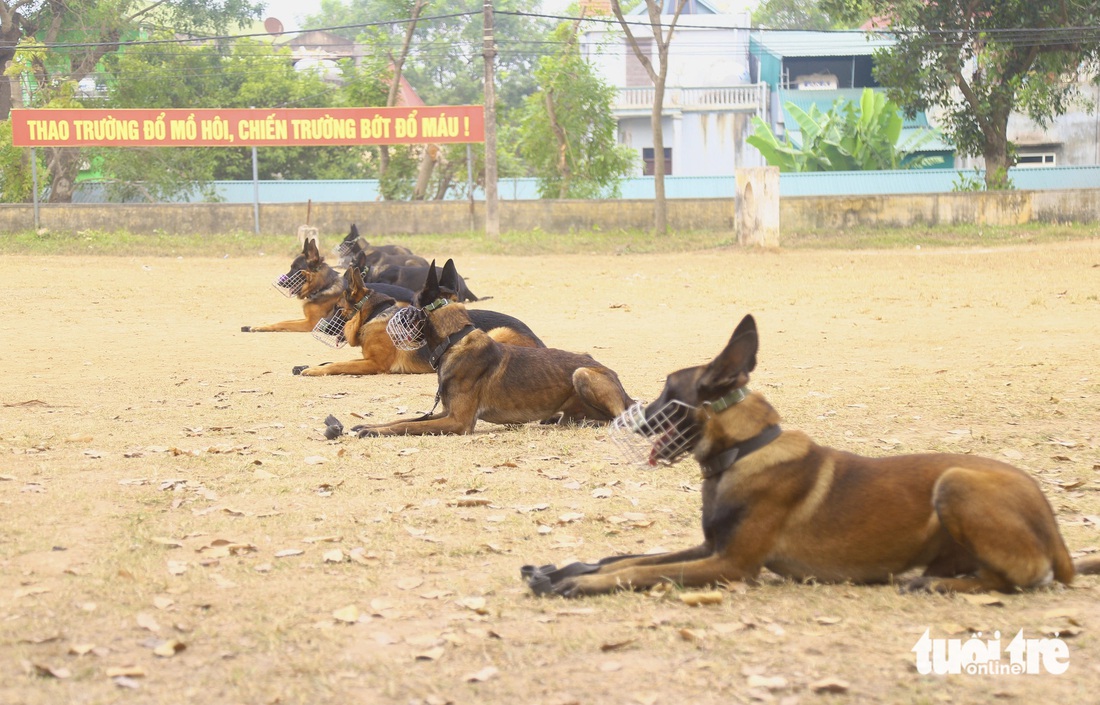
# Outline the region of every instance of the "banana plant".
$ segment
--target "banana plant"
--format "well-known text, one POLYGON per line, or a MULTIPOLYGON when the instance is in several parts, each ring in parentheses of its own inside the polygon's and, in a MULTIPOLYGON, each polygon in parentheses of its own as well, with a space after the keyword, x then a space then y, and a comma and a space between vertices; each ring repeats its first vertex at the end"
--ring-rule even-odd
POLYGON ((786 103, 786 109, 801 131, 801 145, 795 146, 787 136, 781 142, 758 116, 753 118, 754 133, 745 140, 757 148, 769 165, 778 166, 782 172, 843 171, 922 168, 941 163, 943 158, 936 156, 913 156, 915 152, 936 137, 935 133, 929 130, 917 131, 903 143, 899 144, 903 123, 898 107, 883 94, 865 87, 860 97, 858 108, 852 102, 839 100, 825 113, 812 104, 807 112, 790 102, 786 103))

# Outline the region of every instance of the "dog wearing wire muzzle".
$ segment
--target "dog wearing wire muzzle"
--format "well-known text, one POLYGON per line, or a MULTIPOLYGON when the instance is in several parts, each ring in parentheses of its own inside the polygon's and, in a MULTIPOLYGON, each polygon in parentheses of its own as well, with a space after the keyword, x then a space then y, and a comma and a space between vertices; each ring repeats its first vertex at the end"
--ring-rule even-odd
MULTIPOLYGON (((524 347, 502 344, 475 326, 464 305, 454 300, 454 292, 442 287, 433 262, 415 304, 395 312, 386 326, 397 348, 428 346, 430 364, 437 370, 438 383, 437 402, 444 410, 420 418, 377 425, 359 425, 351 430, 361 436, 466 434, 472 432, 478 420, 501 424, 519 424, 531 422, 605 423, 621 415, 632 402, 614 371, 587 355, 546 347, 524 347)), ((443 271, 454 268, 449 259, 443 271)))
POLYGON ((521 573, 535 593, 579 596, 672 583, 688 587, 756 579, 763 567, 789 579, 882 584, 917 568, 924 573, 901 583, 903 589, 942 592, 1014 591, 1059 582, 1067 585, 1077 572, 1100 573, 1099 559, 1071 560, 1051 508, 1035 480, 1024 471, 997 460, 961 454, 916 454, 872 459, 815 444, 804 432, 781 429, 779 415, 760 393, 748 391, 749 374, 755 369, 759 338, 753 317, 743 318, 724 349, 710 364, 673 371, 655 403, 633 406, 610 424, 609 435, 644 464, 674 463, 690 452, 702 468, 702 544, 677 552, 637 556, 613 556, 597 562, 523 567, 521 573))

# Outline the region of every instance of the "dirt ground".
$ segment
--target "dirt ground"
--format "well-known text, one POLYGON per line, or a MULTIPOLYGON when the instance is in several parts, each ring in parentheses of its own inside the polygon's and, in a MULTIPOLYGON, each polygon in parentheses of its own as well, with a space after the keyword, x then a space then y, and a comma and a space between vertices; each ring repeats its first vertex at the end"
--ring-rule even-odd
MULTIPOLYGON (((468 438, 323 439, 323 419, 331 413, 347 424, 389 420, 429 409, 435 389, 434 376, 292 377, 291 366, 347 358, 355 352, 327 348, 307 334, 246 334, 239 327, 292 318, 300 309, 269 285, 291 260, 289 252, 227 259, 24 257, 0 258, 7 303, 0 314, 3 349, 0 432, 0 703, 638 703, 855 703, 1094 702, 1100 685, 1100 577, 1082 576, 1072 586, 999 597, 992 605, 957 597, 900 594, 894 586, 802 585, 767 576, 761 585, 723 590, 721 604, 690 608, 677 591, 568 600, 533 598, 520 578, 520 566, 691 546, 699 541, 699 470, 691 459, 657 471, 626 465, 601 429, 479 426, 468 438), (934 640, 1026 636, 1064 639, 1069 667, 1062 675, 920 675, 913 648, 927 629, 934 640)), ((521 317, 551 346, 588 352, 617 371, 632 396, 652 400, 670 371, 713 358, 745 312, 757 316, 762 348, 751 388, 764 392, 792 426, 824 443, 867 454, 946 450, 1004 458, 1034 473, 1055 508, 1070 550, 1079 556, 1100 548, 1100 240, 1033 247, 859 252, 725 250, 673 255, 508 257, 475 255, 458 258, 459 268, 487 307, 521 317)))

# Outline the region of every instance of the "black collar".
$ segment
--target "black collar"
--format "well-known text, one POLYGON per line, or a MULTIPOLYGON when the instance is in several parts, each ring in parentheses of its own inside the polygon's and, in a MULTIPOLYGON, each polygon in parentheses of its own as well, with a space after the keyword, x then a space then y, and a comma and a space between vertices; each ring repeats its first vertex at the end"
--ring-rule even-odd
POLYGON ((471 323, 467 325, 463 328, 451 334, 432 350, 429 361, 433 369, 438 369, 442 357, 452 345, 458 342, 472 331, 477 328, 471 323))
POLYGON ((755 436, 736 444, 717 455, 705 461, 700 461, 704 479, 709 479, 720 476, 733 465, 736 460, 764 447, 777 438, 782 430, 778 424, 774 424, 767 427, 755 436))

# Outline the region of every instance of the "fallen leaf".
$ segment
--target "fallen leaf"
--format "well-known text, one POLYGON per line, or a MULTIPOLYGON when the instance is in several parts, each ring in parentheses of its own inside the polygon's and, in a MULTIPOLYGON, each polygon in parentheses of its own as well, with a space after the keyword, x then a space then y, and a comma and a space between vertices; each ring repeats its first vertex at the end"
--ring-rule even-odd
POLYGON ((465 676, 463 681, 470 682, 485 682, 490 680, 499 674, 499 669, 492 666, 488 666, 474 673, 465 676))
POLYGON ((986 606, 1003 606, 1005 602, 999 597, 988 594, 960 594, 959 597, 973 605, 986 606))
POLYGON ((284 549, 276 552, 274 556, 278 558, 296 556, 301 555, 305 552, 300 549, 284 549))
POLYGON ((343 551, 340 549, 333 549, 325 552, 322 556, 323 562, 330 563, 340 563, 344 562, 345 558, 343 551))
POLYGON ((170 574, 175 575, 181 575, 186 572, 189 563, 182 561, 177 561, 169 560, 167 563, 167 569, 170 574))
POLYGON ((841 617, 827 616, 819 616, 815 617, 815 621, 820 624, 825 625, 835 625, 840 623, 843 621, 841 617))
POLYGON ((332 614, 333 618, 341 622, 348 623, 355 623, 359 621, 361 614, 359 608, 355 605, 349 605, 349 606, 336 610, 332 614))
POLYGON ((174 599, 164 596, 159 595, 154 597, 153 603, 155 607, 161 610, 165 610, 169 609, 175 605, 174 599))
POLYGON ((465 507, 472 507, 487 506, 491 504, 491 500, 487 498, 462 498, 448 502, 448 506, 465 507))
POLYGON ((591 495, 593 498, 600 499, 610 498, 613 494, 613 492, 610 488, 602 487, 596 489, 592 491, 591 495))
POLYGON ((322 464, 328 462, 327 458, 323 456, 317 455, 312 456, 306 456, 303 461, 308 465, 315 465, 322 464))
POLYGON ((423 579, 419 577, 406 577, 398 580, 396 584, 399 589, 404 590, 410 590, 419 587, 423 584, 423 579))
POLYGON ((706 633, 702 630, 698 630, 686 628, 680 628, 679 633, 680 637, 685 641, 695 643, 701 641, 706 633))
POLYGON ((329 543, 333 543, 341 541, 343 537, 336 535, 330 535, 324 536, 309 537, 302 539, 302 542, 307 544, 328 542, 329 543))
POLYGON ((826 677, 813 682, 809 686, 812 691, 819 694, 827 693, 834 694, 841 694, 845 693, 849 690, 850 685, 847 681, 833 677, 826 677))
POLYGON ((140 678, 145 677, 146 673, 142 667, 131 665, 120 667, 110 667, 105 670, 105 675, 110 678, 124 677, 131 678, 140 678))
POLYGON ((443 646, 436 646, 420 653, 415 656, 415 660, 426 661, 434 661, 441 657, 445 651, 443 646))
POLYGON ((752 674, 748 676, 747 681, 748 688, 763 688, 767 690, 774 690, 786 688, 788 684, 787 679, 781 676, 770 677, 752 674))
POLYGON ((71 677, 71 672, 68 668, 62 667, 54 667, 42 664, 34 663, 33 666, 35 674, 41 677, 50 677, 60 679, 65 679, 71 677))
POLYGON ((630 639, 622 641, 601 644, 600 649, 603 652, 616 651, 634 643, 637 639, 630 639))
POLYGON ((157 657, 168 658, 173 656, 186 648, 186 644, 174 639, 170 639, 160 644, 152 650, 157 657))
POLYGON ((87 644, 71 644, 67 652, 71 655, 82 656, 92 652, 95 648, 95 645, 86 643, 87 644))
POLYGON ((679 598, 684 604, 694 607, 704 605, 719 604, 723 602, 724 598, 724 592, 717 590, 712 591, 690 592, 684 592, 680 593, 679 598))
POLYGON ((473 611, 480 615, 485 615, 489 613, 488 609, 486 607, 486 600, 481 597, 469 597, 457 601, 457 604, 473 611))
POLYGON ((39 586, 31 586, 33 587, 22 588, 15 591, 14 596, 16 599, 45 593, 50 591, 50 588, 39 586))
POLYGON ((138 626, 155 633, 159 632, 161 628, 153 616, 145 612, 140 612, 136 615, 135 620, 138 626))

